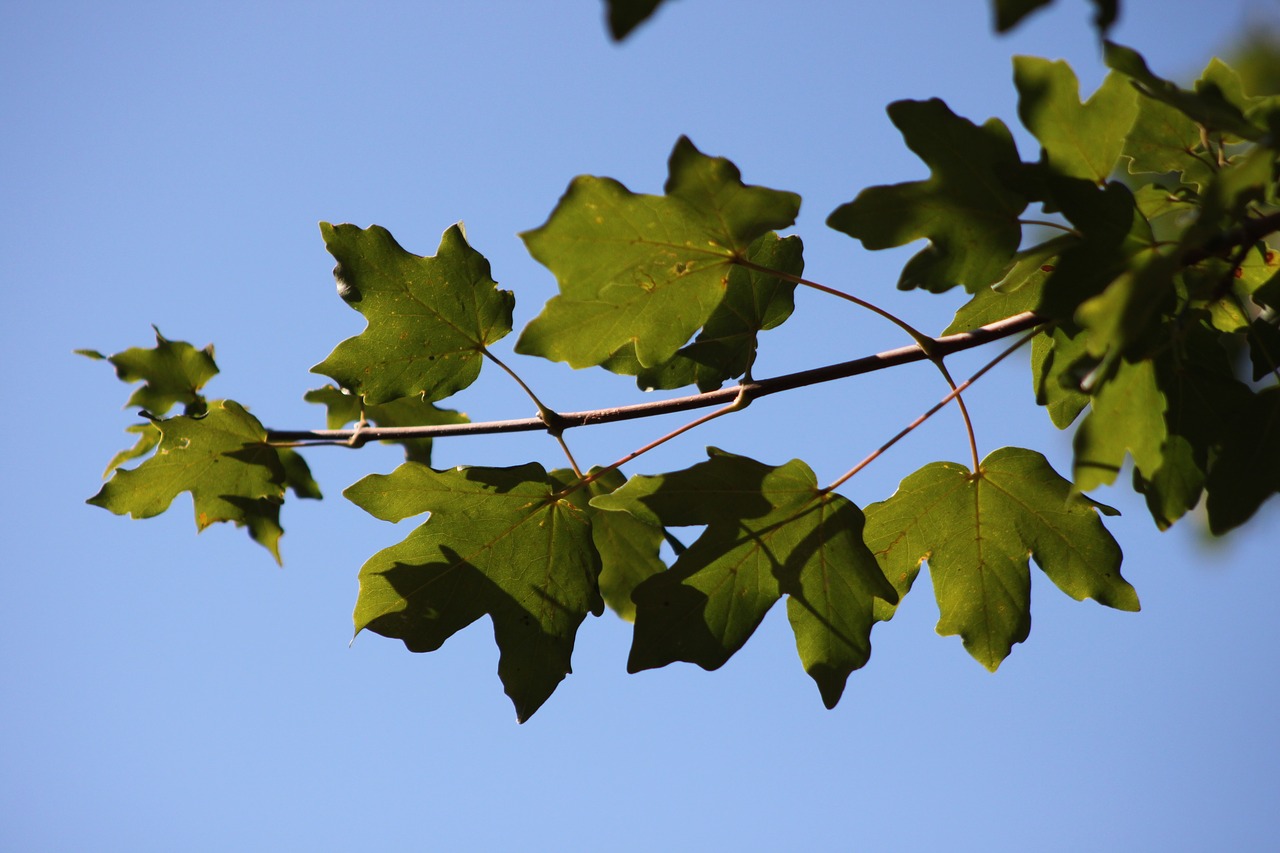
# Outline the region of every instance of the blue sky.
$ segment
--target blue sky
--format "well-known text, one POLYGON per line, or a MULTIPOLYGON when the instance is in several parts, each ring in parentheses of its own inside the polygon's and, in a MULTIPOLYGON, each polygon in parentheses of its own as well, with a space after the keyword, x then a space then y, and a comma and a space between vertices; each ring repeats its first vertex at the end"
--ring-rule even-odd
MULTIPOLYGON (((1258 850, 1280 832, 1275 703, 1280 697, 1280 574, 1265 536, 1280 520, 1273 500, 1239 538, 1210 544, 1192 519, 1162 535, 1124 488, 1096 495, 1125 512, 1111 524, 1144 610, 1132 615, 1069 600, 1035 572, 1032 635, 993 676, 933 629, 938 611, 924 577, 893 622, 875 629, 873 658, 829 713, 800 665, 780 606, 732 662, 713 674, 685 665, 626 676, 629 627, 608 615, 583 625, 571 675, 529 724, 519 726, 498 681, 491 629, 483 619, 428 656, 370 634, 349 645, 358 566, 409 531, 369 518, 339 495, 351 481, 398 464, 394 448, 318 449, 308 455, 327 500, 286 504, 283 570, 238 530, 194 531, 188 498, 146 523, 84 505, 132 419, 111 370, 70 353, 149 344, 152 322, 168 337, 216 345, 221 370, 208 392, 242 401, 274 428, 323 426, 323 411, 300 398, 324 381, 307 370, 364 322, 336 298, 317 220, 386 225, 409 250, 428 255, 456 220, 516 298, 517 329, 536 314, 555 286, 514 235, 541 224, 574 174, 611 175, 637 191, 660 192, 672 143, 685 133, 705 152, 733 158, 749 182, 801 193, 807 276, 877 301, 925 329, 942 329, 961 297, 896 292, 896 272, 914 249, 872 254, 822 223, 861 188, 925 175, 883 113, 890 100, 941 96, 960 115, 1017 124, 1009 58, 1018 52, 1071 60, 1088 91, 1103 77, 1084 2, 1062 1, 1008 38, 991 35, 986 3, 675 2, 622 47, 607 41, 598 2, 571 3, 6 3, 0 35, 0 238, 7 288, 0 341, 11 390, 0 398, 11 433, 0 446, 3 590, 0 605, 0 848, 14 850, 711 849, 1258 850)), ((773 397, 638 461, 633 474, 688 466, 709 443, 775 464, 800 456, 829 481, 943 395, 938 379, 920 366, 773 397)), ((1251 21, 1277 19, 1276 2, 1127 1, 1116 38, 1143 51, 1157 73, 1187 78, 1251 21)), ((779 374, 907 343, 895 328, 806 292, 787 326, 765 335, 756 375, 779 374)), ((991 373, 969 396, 983 453, 1009 443, 1038 448, 1067 471, 1070 443, 1033 404, 1024 359, 991 373)), ((860 505, 887 497, 901 478, 933 458, 967 459, 964 433, 949 409, 841 490, 860 505)), ((569 411, 640 399, 629 379, 519 358, 514 364, 549 405, 569 411)), ((557 447, 543 435, 439 441, 436 464, 560 464, 557 447)), ((579 461, 609 462, 679 421, 570 432, 579 461)), ((492 370, 455 401, 476 420, 533 414, 511 382, 492 370)), ((957 376, 983 363, 980 355, 956 358, 957 376)), ((1015 129, 1025 159, 1037 153, 1015 129)))

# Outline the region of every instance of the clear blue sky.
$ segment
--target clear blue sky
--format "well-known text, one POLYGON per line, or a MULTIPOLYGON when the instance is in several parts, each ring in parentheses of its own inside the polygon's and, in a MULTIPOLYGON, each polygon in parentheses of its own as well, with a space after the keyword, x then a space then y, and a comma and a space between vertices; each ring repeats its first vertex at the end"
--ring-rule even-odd
MULTIPOLYGON (((1124 488, 1097 495, 1126 513, 1112 525, 1145 609, 1132 615, 1068 599, 1036 572, 1031 636, 993 676, 933 629, 938 611, 924 577, 894 622, 876 628, 874 656, 830 713, 800 666, 780 607, 730 664, 713 674, 685 665, 626 676, 629 627, 609 615, 584 624, 572 674, 531 722, 519 727, 495 674, 496 651, 485 619, 426 656, 371 634, 348 646, 358 566, 409 531, 373 520, 339 496, 361 474, 395 467, 395 449, 318 449, 308 455, 327 500, 286 504, 283 570, 240 531, 216 528, 196 537, 186 496, 158 520, 130 522, 84 504, 132 420, 111 370, 70 353, 148 344, 152 322, 169 337, 216 345, 222 373, 208 391, 245 402, 270 427, 322 426, 322 411, 300 397, 324 381, 306 371, 363 322, 337 298, 316 221, 382 223, 411 251, 432 254, 443 230, 459 219, 517 301, 517 328, 555 291, 551 276, 528 257, 515 233, 541 224, 574 174, 612 175, 637 191, 660 192, 668 153, 679 134, 739 164, 748 182, 800 192, 808 275, 883 303, 925 329, 942 329, 960 299, 894 291, 896 271, 911 251, 871 254, 822 222, 862 187, 924 176, 882 110, 891 99, 941 96, 961 115, 1017 123, 1009 57, 1018 52, 1070 59, 1089 90, 1102 78, 1085 2, 1063 0, 1010 38, 991 36, 986 3, 689 0, 672 4, 621 48, 607 41, 597 1, 486 3, 6 3, 0 28, 0 234, 5 292, 0 341, 7 380, 0 502, 0 849, 19 851, 868 849, 877 850, 1250 850, 1279 838, 1280 568, 1268 535, 1280 521, 1276 500, 1233 542, 1207 545, 1193 519, 1162 535, 1124 488)), ((829 480, 943 395, 936 377, 916 367, 769 399, 635 465, 633 473, 685 467, 710 443, 776 464, 798 455, 829 480)), ((1157 72, 1186 79, 1250 20, 1280 17, 1277 2, 1129 1, 1116 38, 1143 50, 1157 72)), ((788 325, 765 336, 758 376, 834 361, 906 343, 892 327, 805 293, 788 325)), ((1007 443, 1038 447, 1066 471, 1070 444, 1034 405, 1022 363, 999 368, 971 394, 984 453, 1007 443)), ((965 460, 965 438, 950 410, 841 490, 860 505, 886 497, 907 473, 939 456, 965 460)), ((516 364, 551 405, 567 410, 638 399, 629 379, 521 359, 516 364)), ((437 464, 559 463, 555 445, 543 436, 440 441, 437 464)), ((662 422, 569 433, 578 459, 605 463, 675 424, 662 422)), ((531 415, 518 391, 494 373, 456 400, 475 419, 531 415)), ((956 360, 966 375, 982 357, 956 360)))

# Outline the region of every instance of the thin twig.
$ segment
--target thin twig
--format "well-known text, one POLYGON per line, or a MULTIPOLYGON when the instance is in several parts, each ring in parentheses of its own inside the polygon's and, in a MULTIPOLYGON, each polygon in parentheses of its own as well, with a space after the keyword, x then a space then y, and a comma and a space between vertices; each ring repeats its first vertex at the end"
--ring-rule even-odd
MULTIPOLYGON (((1035 331, 1025 335, 977 371, 968 379, 956 387, 936 404, 905 427, 842 476, 820 491, 823 493, 829 493, 857 474, 878 457, 944 407, 953 399, 959 398, 961 392, 969 387, 987 372, 1029 341, 1040 332, 1035 331)), ((975 461, 974 474, 979 469, 980 462, 975 461)))
MULTIPOLYGON (((569 413, 557 413, 564 429, 643 418, 729 404, 740 397, 748 401, 780 392, 864 374, 910 363, 931 360, 920 345, 910 345, 845 362, 750 382, 739 386, 689 396, 633 405, 569 413)), ((472 423, 406 427, 363 428, 360 435, 367 441, 535 431, 546 431, 549 427, 541 417, 472 423)), ((945 355, 969 349, 1034 328, 1046 322, 1044 318, 1029 311, 966 332, 934 339, 929 344, 935 355, 945 355)), ((344 444, 352 437, 354 430, 268 430, 267 441, 312 444, 344 444)))

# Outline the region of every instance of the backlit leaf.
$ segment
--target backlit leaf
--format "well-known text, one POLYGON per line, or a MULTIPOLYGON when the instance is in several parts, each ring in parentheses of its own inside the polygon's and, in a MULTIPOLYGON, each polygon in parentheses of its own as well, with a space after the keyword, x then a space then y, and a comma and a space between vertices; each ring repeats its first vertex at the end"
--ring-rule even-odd
POLYGON ((92 350, 77 350, 78 354, 97 359, 105 359, 115 367, 118 378, 125 382, 143 382, 142 386, 134 391, 126 405, 139 407, 156 416, 164 415, 175 404, 184 403, 184 414, 197 415, 203 413, 205 404, 199 390, 218 372, 211 344, 200 350, 186 342, 166 340, 154 326, 156 346, 152 348, 131 348, 108 357, 92 350))
POLYGON ((1016 644, 1026 639, 1030 628, 1030 561, 1031 557, 1059 588, 1078 601, 1088 597, 1121 610, 1138 610, 1137 593, 1120 575, 1121 550, 1098 519, 1100 507, 1072 490, 1071 483, 1056 474, 1041 454, 1021 448, 1002 448, 986 457, 977 475, 957 463, 934 462, 906 478, 890 499, 866 507, 866 542, 901 595, 906 594, 927 559, 941 616, 936 630, 943 635, 959 634, 971 655, 993 672, 1016 644))
POLYGON ((445 231, 435 257, 420 257, 403 250, 385 228, 320 223, 326 246, 337 262, 333 272, 342 298, 369 321, 363 333, 342 342, 312 372, 327 375, 372 405, 406 397, 423 397, 428 403, 445 398, 472 383, 478 375, 484 348, 509 333, 514 299, 510 292, 497 289, 487 260, 468 245, 458 225, 445 231))
POLYGON ((839 207, 828 219, 828 225, 860 240, 867 249, 886 249, 927 237, 929 245, 906 264, 898 285, 905 290, 918 287, 939 293, 960 284, 972 293, 999 280, 1022 239, 1018 219, 1029 200, 1019 181, 1021 165, 1010 131, 995 118, 980 126, 956 115, 939 99, 924 101, 901 101, 888 105, 890 118, 903 134, 908 146, 932 168, 928 180, 864 189, 853 201, 839 207))
POLYGON ((1162 450, 1167 434, 1164 418, 1166 402, 1157 382, 1154 363, 1147 361, 1132 363, 1122 361, 1112 377, 1092 395, 1090 412, 1074 434, 1074 477, 1076 488, 1083 492, 1114 482, 1127 454, 1133 457, 1135 466, 1144 478, 1152 479, 1163 463, 1162 450))
MULTIPOLYGON (((743 375, 755 361, 759 332, 777 327, 789 317, 793 309, 794 284, 762 272, 735 266, 730 270, 725 297, 712 313, 695 340, 682 348, 670 361, 648 368, 642 367, 636 358, 634 345, 628 345, 602 365, 613 372, 637 375, 637 384, 644 389, 670 389, 696 383, 700 391, 716 390, 726 381, 743 375)), ((799 277, 803 270, 802 245, 799 237, 779 238, 771 232, 757 239, 748 250, 747 259, 755 264, 799 277)))
POLYGON ((738 170, 729 160, 704 156, 685 138, 678 140, 669 162, 670 175, 664 196, 636 195, 611 178, 576 177, 545 225, 522 235, 532 256, 555 274, 561 291, 523 331, 515 348, 519 352, 567 362, 575 368, 604 364, 622 348, 633 347, 637 363, 644 368, 665 363, 706 322, 724 298, 735 259, 744 258, 752 242, 767 232, 792 225, 801 203, 797 195, 743 184, 738 170))
MULTIPOLYGON (((643 581, 667 568, 659 557, 659 550, 664 538, 664 527, 623 512, 610 512, 588 505, 587 510, 591 519, 592 540, 601 558, 599 589, 605 603, 623 619, 634 623, 635 607, 631 597, 633 591, 643 581)), ((608 472, 587 487, 587 494, 592 497, 608 494, 621 486, 626 478, 615 469, 608 472)))
POLYGON ((279 563, 278 541, 282 532, 277 519, 288 475, 276 449, 266 443, 266 432, 260 423, 237 403, 227 400, 210 402, 207 414, 200 417, 178 416, 155 423, 162 436, 155 454, 133 469, 120 469, 88 503, 137 518, 153 517, 165 511, 180 492, 191 492, 198 531, 214 523, 229 521, 249 528, 250 536, 269 550, 279 563))
POLYGON ((1221 85, 1212 78, 1199 82, 1194 92, 1185 90, 1151 72, 1142 56, 1132 49, 1106 40, 1104 44, 1104 60, 1109 67, 1130 77, 1149 98, 1162 102, 1174 108, 1197 124, 1212 130, 1225 131, 1241 139, 1255 140, 1262 136, 1264 131, 1247 120, 1239 107, 1229 101, 1222 91, 1221 85))
POLYGON ((1035 57, 1015 57, 1015 84, 1019 91, 1019 115, 1023 123, 1043 146, 1044 156, 1049 166, 1062 175, 1086 179, 1101 184, 1112 174, 1124 144, 1124 139, 1136 117, 1138 96, 1123 76, 1113 72, 1084 104, 1080 103, 1078 80, 1068 64, 1061 60, 1053 62, 1035 57))

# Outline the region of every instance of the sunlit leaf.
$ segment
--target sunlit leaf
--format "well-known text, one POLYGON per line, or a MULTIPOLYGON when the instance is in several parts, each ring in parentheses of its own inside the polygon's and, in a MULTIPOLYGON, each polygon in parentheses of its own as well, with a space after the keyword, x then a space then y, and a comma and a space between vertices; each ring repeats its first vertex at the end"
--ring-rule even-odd
MULTIPOLYGON (((602 365, 613 372, 637 375, 637 385, 644 389, 672 389, 695 383, 702 392, 717 389, 727 380, 743 375, 754 362, 760 332, 777 327, 792 314, 795 284, 765 273, 736 266, 730 270, 726 294, 693 342, 681 348, 670 361, 648 368, 641 366, 636 358, 634 345, 629 344, 602 365)), ((757 239, 748 250, 747 259, 757 265, 798 277, 803 271, 802 245, 799 237, 779 238, 771 232, 757 239)))
POLYGON ((1263 130, 1248 121, 1239 107, 1225 97, 1221 88, 1212 78, 1197 85, 1195 92, 1188 91, 1152 73, 1141 55, 1132 49, 1106 40, 1104 44, 1104 60, 1109 67, 1131 77, 1147 97, 1169 105, 1196 123, 1212 130, 1226 131, 1242 139, 1255 140, 1263 135, 1263 130))
POLYGON ((555 274, 561 291, 522 332, 515 350, 567 363, 576 368, 604 364, 621 349, 630 345, 641 368, 666 363, 711 316, 724 298, 734 261, 745 256, 752 242, 767 232, 792 225, 800 204, 798 195, 743 184, 738 170, 729 160, 704 156, 686 138, 679 139, 671 156, 665 196, 636 195, 612 179, 581 176, 574 180, 545 225, 522 235, 531 255, 555 274))
POLYGON ((1167 434, 1164 418, 1166 402, 1158 384, 1154 364, 1148 360, 1132 363, 1122 361, 1112 377, 1091 396, 1090 412, 1075 433, 1074 481, 1078 490, 1088 491, 1114 482, 1127 455, 1133 456, 1135 466, 1144 478, 1151 479, 1163 463, 1162 450, 1167 434))
POLYGON ((1031 368, 1037 403, 1045 407, 1054 425, 1063 430, 1072 423, 1089 403, 1089 396, 1080 389, 1080 382, 1083 376, 1078 373, 1078 365, 1088 355, 1084 337, 1074 325, 1059 324, 1047 332, 1039 335, 1032 342, 1031 368))
POLYGON ((1078 80, 1068 64, 1061 60, 1053 62, 1035 57, 1015 57, 1015 84, 1019 91, 1019 115, 1023 123, 1043 146, 1044 156, 1049 166, 1062 175, 1086 179, 1101 184, 1112 174, 1124 144, 1124 139, 1136 117, 1138 96, 1123 75, 1113 72, 1084 104, 1080 103, 1078 80))
POLYGON ((990 670, 995 670, 1016 644, 1026 639, 1030 628, 1030 558, 1060 589, 1078 601, 1088 597, 1121 610, 1138 610, 1137 594, 1118 572, 1122 553, 1097 516, 1101 507, 1073 491, 1070 483, 1056 474, 1041 454, 1021 448, 1002 448, 987 456, 976 475, 960 464, 941 462, 930 464, 906 478, 892 498, 866 507, 866 542, 902 596, 910 589, 923 562, 927 559, 941 616, 936 629, 943 635, 959 634, 968 652, 990 670))
MULTIPOLYGON (((659 550, 664 538, 664 530, 662 526, 624 512, 610 512, 587 506, 592 528, 592 539, 601 559, 599 590, 606 604, 624 620, 635 622, 635 606, 631 596, 637 586, 651 576, 666 570, 666 566, 659 557, 659 550)), ((592 497, 608 494, 625 483, 625 476, 612 469, 587 487, 587 494, 592 497)))
POLYGON ((276 449, 266 443, 266 432, 259 422, 234 401, 211 401, 206 416, 177 416, 156 423, 161 437, 156 453, 134 469, 120 469, 88 502, 116 513, 137 518, 153 517, 165 511, 180 492, 191 492, 198 531, 214 523, 230 521, 249 528, 250 535, 279 559, 278 541, 281 533, 277 516, 288 476, 276 449))
POLYGON ((902 133, 908 146, 932 168, 928 180, 864 189, 853 201, 839 207, 828 219, 828 225, 860 240, 867 249, 886 249, 927 237, 930 244, 907 263, 898 282, 905 289, 920 287, 938 293, 960 284, 973 293, 999 280, 1020 244, 1021 230, 1018 220, 1029 199, 1019 180, 1021 163, 1011 135, 1003 123, 993 118, 980 127, 954 114, 940 99, 925 101, 900 101, 888 105, 889 117, 902 133))
POLYGON ((200 350, 186 342, 166 340, 154 326, 156 346, 152 348, 131 348, 107 357, 95 350, 76 350, 78 354, 97 359, 105 359, 115 367, 118 378, 126 383, 143 382, 142 386, 134 391, 126 405, 139 407, 156 416, 164 415, 175 404, 184 403, 184 414, 197 415, 204 411, 205 402, 199 391, 218 372, 211 344, 200 350))
POLYGON ((421 397, 432 403, 470 385, 478 375, 484 348, 510 332, 513 294, 496 288, 487 260, 468 245, 458 225, 444 232, 436 257, 420 257, 405 251, 385 228, 320 223, 327 247, 337 261, 334 272, 340 296, 369 321, 363 333, 342 342, 312 372, 327 375, 372 405, 406 397, 421 397))

